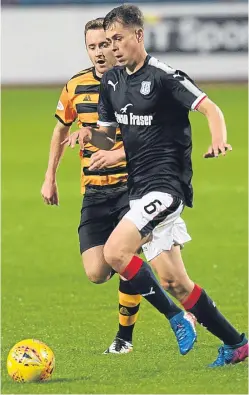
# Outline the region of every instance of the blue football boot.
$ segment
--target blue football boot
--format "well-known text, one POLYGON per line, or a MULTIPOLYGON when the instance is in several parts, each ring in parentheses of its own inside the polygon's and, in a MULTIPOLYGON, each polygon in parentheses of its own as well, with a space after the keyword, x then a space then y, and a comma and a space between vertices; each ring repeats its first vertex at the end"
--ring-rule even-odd
POLYGON ((208 366, 211 367, 221 367, 230 364, 235 364, 241 362, 243 362, 248 356, 248 341, 244 333, 240 336, 242 337, 242 341, 241 342, 237 344, 232 346, 226 345, 225 344, 219 347, 218 352, 218 356, 217 358, 213 363, 208 366))
POLYGON ((182 311, 169 320, 172 328, 175 334, 179 347, 180 353, 183 355, 187 354, 193 347, 195 340, 196 342, 197 336, 195 328, 196 320, 193 314, 182 311))

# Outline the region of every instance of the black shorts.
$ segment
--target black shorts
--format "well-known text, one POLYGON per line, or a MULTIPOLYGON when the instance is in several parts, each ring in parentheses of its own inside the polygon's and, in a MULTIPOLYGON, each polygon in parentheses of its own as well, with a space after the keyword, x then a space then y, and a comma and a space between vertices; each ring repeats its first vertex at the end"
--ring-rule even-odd
POLYGON ((118 193, 113 193, 106 196, 101 196, 101 192, 91 196, 85 196, 83 200, 80 223, 78 230, 81 254, 85 251, 95 246, 104 245, 112 232, 122 217, 130 210, 127 189, 118 193))

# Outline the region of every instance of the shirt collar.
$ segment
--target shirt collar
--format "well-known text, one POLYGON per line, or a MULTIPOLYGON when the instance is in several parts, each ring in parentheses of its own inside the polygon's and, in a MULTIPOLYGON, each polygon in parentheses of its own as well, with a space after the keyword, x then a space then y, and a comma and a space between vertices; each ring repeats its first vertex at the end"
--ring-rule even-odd
POLYGON ((135 73, 129 74, 127 72, 125 68, 124 66, 124 73, 126 80, 127 78, 131 79, 140 75, 143 74, 144 70, 148 64, 149 60, 150 60, 151 56, 147 54, 146 58, 145 59, 144 63, 141 68, 138 69, 135 73))
POLYGON ((92 70, 93 76, 97 81, 101 81, 101 78, 97 76, 95 68, 93 66, 93 72, 92 70))

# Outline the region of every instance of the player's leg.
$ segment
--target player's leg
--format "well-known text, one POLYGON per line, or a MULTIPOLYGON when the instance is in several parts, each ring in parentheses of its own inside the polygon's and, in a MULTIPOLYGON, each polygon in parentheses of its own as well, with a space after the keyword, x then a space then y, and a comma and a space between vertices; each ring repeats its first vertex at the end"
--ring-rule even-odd
POLYGON ((133 332, 138 316, 139 309, 141 300, 142 297, 132 288, 129 281, 125 281, 120 278, 119 289, 119 326, 118 331, 113 341, 104 353, 105 354, 113 353, 117 354, 121 354, 126 353, 133 351, 133 345, 132 340, 133 332))
POLYGON ((172 243, 184 244, 189 239, 184 222, 178 219, 174 224, 173 239, 169 240, 168 235, 163 228, 155 230, 157 238, 155 242, 148 243, 145 247, 145 254, 159 275, 162 286, 181 302, 185 309, 195 315, 198 322, 205 327, 214 335, 224 342, 224 346, 222 347, 218 357, 213 366, 220 366, 229 363, 239 362, 248 356, 248 343, 244 334, 240 335, 237 331, 220 312, 212 300, 203 289, 192 281, 187 274, 181 255, 180 246, 174 246, 172 243), (162 253, 162 247, 166 250, 162 253), (161 253, 156 257, 156 253, 161 253))
MULTIPOLYGON (((113 341, 104 354, 114 353, 119 354, 127 353, 133 350, 132 338, 134 327, 138 317, 138 313, 140 305, 141 297, 131 286, 129 282, 119 276, 119 302, 118 306, 119 322, 118 331, 113 341)), ((129 206, 128 193, 124 192, 118 195, 112 205, 112 214, 114 221, 113 230, 115 227, 129 210, 129 206)))
POLYGON ((92 197, 92 200, 84 198, 83 201, 81 212, 80 224, 78 228, 79 240, 83 266, 89 280, 98 284, 105 282, 110 278, 112 268, 106 263, 103 252, 103 247, 113 228, 110 219, 110 208, 107 201, 105 205, 101 200, 100 202, 92 197))
POLYGON ((119 329, 117 335, 120 338, 132 343, 132 337, 135 324, 137 320, 140 304, 142 297, 133 289, 128 281, 124 281, 121 277, 120 279, 119 288, 119 329))
MULTIPOLYGON (((81 218, 78 231, 79 233, 80 249, 84 269, 89 280, 97 284, 100 284, 109 280, 113 273, 112 268, 106 263, 103 252, 103 247, 118 221, 120 215, 124 215, 129 209, 128 198, 127 193, 123 193, 108 199, 97 201, 84 199, 81 212, 81 218)), ((120 314, 119 315, 120 319, 118 336, 110 347, 110 352, 121 353, 132 351, 132 332, 138 315, 139 303, 141 296, 127 284, 123 285, 124 281, 120 280, 119 297, 120 309, 119 307, 120 314), (131 314, 126 316, 125 313, 131 314)))
POLYGON ((172 246, 170 250, 161 252, 160 254, 150 261, 151 265, 155 271, 158 275, 161 284, 163 288, 167 291, 180 302, 186 299, 190 295, 194 288, 195 284, 189 277, 186 271, 181 255, 180 250, 180 246, 172 246))
POLYGON ((166 290, 180 302, 186 298, 192 291, 194 287, 194 283, 189 277, 183 262, 180 249, 186 243, 191 240, 191 238, 187 231, 185 223, 180 216, 173 221, 173 227, 171 233, 168 226, 156 228, 153 234, 154 240, 152 239, 148 244, 143 246, 143 249, 147 259, 158 274, 160 279, 160 282, 165 290, 166 290))
POLYGON ((223 366, 227 364, 240 362, 244 360, 248 357, 248 341, 244 333, 240 334, 218 309, 215 303, 205 290, 195 283, 193 291, 183 300, 181 302, 184 308, 188 311, 194 314, 198 322, 206 328, 211 333, 218 338, 224 343, 222 347, 220 347, 217 359, 210 366, 214 367, 217 366, 223 366))
POLYGON ((232 325, 221 313, 205 290, 198 285, 193 283, 186 274, 182 260, 179 246, 177 247, 172 247, 171 251, 159 255, 154 261, 153 265, 156 269, 165 288, 175 297, 179 300, 187 311, 192 313, 200 324, 207 328, 208 331, 223 341, 224 345, 220 348, 218 358, 211 366, 223 366, 230 363, 236 363, 242 361, 248 357, 248 342, 244 334, 240 334, 232 325))
POLYGON ((187 316, 166 294, 154 275, 149 265, 134 255, 144 241, 145 243, 146 238, 159 223, 166 221, 173 216, 178 216, 182 209, 182 204, 179 198, 175 198, 168 194, 159 192, 153 192, 144 196, 142 199, 134 201, 129 212, 125 216, 117 226, 108 240, 104 248, 104 254, 106 261, 110 265, 125 278, 130 281, 131 286, 140 294, 146 298, 154 307, 168 318, 175 334, 182 354, 186 354, 193 346, 196 336, 195 329, 192 322, 187 316))
MULTIPOLYGON (((96 284, 100 284, 106 282, 110 277, 112 268, 105 261, 103 252, 104 244, 89 248, 82 252, 82 261, 85 272, 87 276, 90 281, 96 284)), ((83 232, 80 232, 81 239, 83 242, 83 232)), ((87 226, 83 229, 87 231, 87 226)))

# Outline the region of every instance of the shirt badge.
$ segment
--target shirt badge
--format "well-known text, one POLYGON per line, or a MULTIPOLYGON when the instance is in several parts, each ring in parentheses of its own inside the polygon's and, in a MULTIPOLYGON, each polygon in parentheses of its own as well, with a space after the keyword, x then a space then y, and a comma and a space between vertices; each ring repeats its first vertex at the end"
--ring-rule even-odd
POLYGON ((57 109, 63 111, 64 109, 64 107, 61 101, 59 100, 58 104, 57 105, 57 109))
POLYGON ((151 81, 142 81, 141 86, 140 93, 143 95, 148 95, 150 92, 151 85, 151 81))

